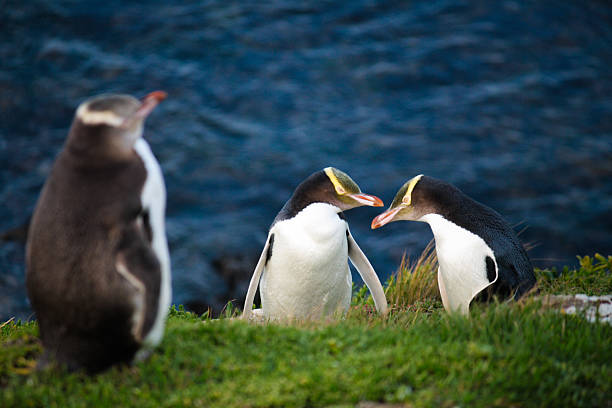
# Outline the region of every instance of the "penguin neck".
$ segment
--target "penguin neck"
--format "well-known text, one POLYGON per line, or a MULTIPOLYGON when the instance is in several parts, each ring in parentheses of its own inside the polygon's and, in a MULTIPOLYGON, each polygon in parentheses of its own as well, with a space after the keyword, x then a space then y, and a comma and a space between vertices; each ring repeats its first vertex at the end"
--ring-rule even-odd
POLYGON ((447 242, 451 242, 456 239, 458 235, 466 234, 473 234, 469 231, 464 229, 445 218, 443 215, 435 213, 431 213, 423 215, 423 216, 417 220, 419 221, 428 223, 434 235, 436 246, 444 246, 447 242))
POLYGON ((280 221, 294 218, 300 214, 308 213, 314 208, 325 208, 327 211, 337 213, 342 219, 343 217, 342 210, 338 207, 330 203, 307 200, 295 200, 293 196, 283 207, 274 220, 272 225, 273 225, 280 221))
POLYGON ((315 202, 307 206, 293 217, 288 219, 280 220, 272 227, 276 233, 289 232, 293 238, 305 242, 316 242, 323 243, 328 241, 345 237, 346 229, 346 222, 339 216, 341 213, 339 208, 331 204, 319 202, 315 202))
POLYGON ((84 165, 93 167, 102 166, 108 163, 119 163, 132 160, 136 154, 134 147, 136 142, 141 136, 141 132, 136 130, 124 135, 95 135, 92 137, 86 134, 79 134, 75 132, 71 132, 66 143, 66 151, 76 162, 84 165))
POLYGON ((289 200, 285 204, 278 214, 273 223, 294 217, 307 207, 316 203, 324 203, 336 208, 338 213, 342 211, 338 206, 339 202, 334 202, 336 194, 333 186, 327 177, 324 172, 317 172, 309 177, 298 186, 289 200))

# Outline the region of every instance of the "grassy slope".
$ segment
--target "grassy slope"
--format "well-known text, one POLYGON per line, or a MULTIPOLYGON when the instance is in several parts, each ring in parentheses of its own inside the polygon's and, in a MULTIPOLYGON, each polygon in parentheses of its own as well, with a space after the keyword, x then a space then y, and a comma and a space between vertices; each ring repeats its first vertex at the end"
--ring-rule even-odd
MULTIPOLYGON (((321 323, 258 326, 228 319, 212 321, 184 312, 172 312, 161 348, 147 361, 131 367, 115 368, 94 378, 52 370, 32 372, 31 368, 41 349, 36 337, 37 325, 9 322, 0 329, 0 407, 52 406, 63 407, 169 406, 241 407, 296 406, 353 406, 362 401, 404 402, 409 406, 612 406, 612 325, 588 322, 582 318, 543 310, 536 299, 513 304, 475 305, 469 318, 448 315, 441 308, 432 280, 435 258, 422 258, 419 267, 406 268, 388 285, 387 296, 398 304, 386 320, 372 315, 370 303, 360 290, 355 297, 353 307, 345 319, 321 323)), ((540 286, 544 293, 586 292, 592 294, 612 293, 611 258, 585 258, 577 271, 538 270, 540 286)))

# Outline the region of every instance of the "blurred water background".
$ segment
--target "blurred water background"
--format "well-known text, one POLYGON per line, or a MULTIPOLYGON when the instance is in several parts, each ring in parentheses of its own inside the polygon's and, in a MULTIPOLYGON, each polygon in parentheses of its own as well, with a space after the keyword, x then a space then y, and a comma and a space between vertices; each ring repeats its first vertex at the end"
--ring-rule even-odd
MULTIPOLYGON (((139 1, 0 1, 0 231, 23 225, 32 211, 40 189, 63 142, 77 105, 91 95, 108 92, 128 93, 140 97, 153 90, 164 89, 170 95, 148 119, 145 135, 163 168, 168 190, 167 227, 173 267, 174 300, 198 311, 242 296, 271 221, 300 180, 330 164, 349 173, 365 192, 380 196, 388 206, 399 186, 419 172, 450 181, 476 199, 498 210, 521 234, 522 241, 536 245, 529 253, 538 267, 576 263, 576 254, 612 253, 612 8, 607 1, 430 1, 392 2, 355 0, 343 2, 139 1)), ((371 232, 369 224, 380 209, 360 208, 346 213, 352 232, 383 279, 395 270, 404 252, 416 257, 432 237, 426 224, 403 222, 371 232)), ((25 294, 23 243, 0 241, 0 321, 11 316, 26 318, 31 314, 25 294)))

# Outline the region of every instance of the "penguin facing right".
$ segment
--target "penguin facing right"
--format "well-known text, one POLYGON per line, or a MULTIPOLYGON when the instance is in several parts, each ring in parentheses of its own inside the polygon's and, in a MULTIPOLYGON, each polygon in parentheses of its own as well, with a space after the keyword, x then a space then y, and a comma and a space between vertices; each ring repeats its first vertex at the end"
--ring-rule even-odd
POLYGON ((379 228, 392 221, 405 220, 428 222, 434 235, 437 258, 439 263, 438 276, 438 284, 444 307, 449 312, 459 311, 464 314, 468 314, 470 302, 480 293, 485 298, 491 295, 496 295, 518 299, 533 287, 536 281, 532 265, 526 252, 510 225, 494 210, 470 198, 453 185, 431 177, 419 175, 406 182, 398 191, 389 209, 373 219, 372 229, 379 228))
POLYGON ((36 315, 44 350, 39 367, 56 362, 70 370, 84 370, 89 373, 97 373, 113 365, 146 356, 161 340, 171 298, 169 253, 164 228, 166 191, 160 166, 142 136, 145 119, 165 96, 165 92, 157 91, 148 95, 141 101, 129 95, 102 95, 83 102, 78 108, 67 139, 53 166, 40 195, 30 224, 26 246, 26 284, 29 298, 36 315))
POLYGON ((348 263, 349 258, 372 293, 377 311, 382 314, 387 314, 387 303, 382 285, 370 263, 355 241, 343 216, 343 211, 361 206, 383 206, 382 201, 377 197, 362 193, 358 186, 346 173, 330 166, 313 174, 301 183, 276 217, 269 231, 267 240, 253 274, 246 296, 243 318, 249 318, 253 313, 267 320, 310 320, 345 312, 349 309, 352 292, 352 279, 348 263), (260 288, 262 309, 252 310, 253 301, 258 284, 260 288))

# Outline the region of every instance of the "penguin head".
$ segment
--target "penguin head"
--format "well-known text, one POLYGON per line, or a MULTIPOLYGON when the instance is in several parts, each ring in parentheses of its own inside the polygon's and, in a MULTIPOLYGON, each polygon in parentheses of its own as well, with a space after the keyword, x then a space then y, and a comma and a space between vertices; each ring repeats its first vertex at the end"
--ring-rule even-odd
POLYGON ((358 185, 345 173, 333 167, 328 167, 324 169, 316 172, 303 181, 296 189, 290 200, 287 203, 285 209, 292 213, 296 213, 311 204, 316 203, 327 203, 337 207, 342 211, 364 205, 371 206, 383 206, 382 202, 378 197, 362 193, 358 185))
POLYGON ((394 221, 403 220, 418 220, 424 215, 432 213, 438 213, 444 202, 448 197, 449 189, 454 189, 451 185, 427 176, 421 174, 407 181, 398 191, 392 203, 388 209, 373 219, 371 226, 373 230, 394 221))
POLYGON ((115 94, 103 94, 84 101, 77 109, 67 141, 68 146, 78 151, 94 151, 100 155, 119 157, 130 155, 135 141, 142 136, 144 120, 162 100, 166 98, 166 93, 162 91, 155 91, 144 97, 141 101, 129 95, 115 94))
POLYGON ((362 193, 358 185, 345 173, 333 167, 326 167, 323 171, 333 188, 327 195, 328 201, 327 202, 336 206, 342 210, 346 210, 364 205, 378 207, 383 205, 382 200, 375 196, 362 193))

